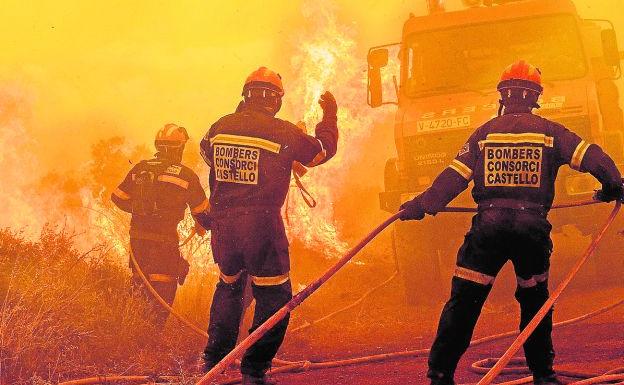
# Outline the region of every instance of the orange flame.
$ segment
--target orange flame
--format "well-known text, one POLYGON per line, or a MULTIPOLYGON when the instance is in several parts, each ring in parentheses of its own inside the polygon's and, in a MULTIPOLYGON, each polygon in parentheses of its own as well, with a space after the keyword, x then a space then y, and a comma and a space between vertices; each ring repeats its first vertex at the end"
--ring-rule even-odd
POLYGON ((289 215, 293 218, 288 229, 291 236, 303 241, 307 247, 313 248, 334 257, 344 253, 349 246, 341 238, 334 212, 335 192, 343 188, 343 184, 349 177, 349 170, 358 165, 349 153, 362 148, 361 143, 368 139, 372 128, 383 112, 371 110, 366 104, 366 62, 356 52, 355 32, 337 21, 335 5, 328 1, 310 1, 305 3, 302 9, 305 19, 314 21, 313 34, 307 33, 297 40, 297 51, 291 61, 294 71, 299 76, 294 82, 294 89, 289 92, 289 100, 298 104, 291 106, 295 116, 301 116, 307 127, 313 127, 323 116, 317 100, 326 89, 333 93, 339 105, 338 122, 340 136, 337 154, 333 159, 319 167, 310 170, 305 179, 308 188, 319 203, 317 207, 311 209, 306 206, 302 199, 294 198, 289 202, 289 215))

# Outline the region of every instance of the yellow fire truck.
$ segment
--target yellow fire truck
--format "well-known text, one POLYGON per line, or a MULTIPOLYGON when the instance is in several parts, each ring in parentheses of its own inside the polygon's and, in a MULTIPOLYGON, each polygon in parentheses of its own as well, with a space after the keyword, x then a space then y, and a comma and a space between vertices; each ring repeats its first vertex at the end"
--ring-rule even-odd
MULTIPOLYGON (((429 0, 430 15, 421 16, 410 15, 403 27, 402 42, 370 48, 368 55, 368 103, 372 108, 388 104, 398 105, 393 126, 397 157, 387 161, 385 169, 385 191, 380 194, 381 209, 396 213, 400 204, 426 189, 437 175, 449 164, 473 130, 497 114, 499 103, 495 88, 504 67, 519 59, 524 59, 542 69, 545 89, 538 114, 561 123, 581 136, 602 146, 620 164, 624 163, 624 121, 615 80, 621 76, 621 62, 623 55, 618 49, 614 27, 610 21, 581 19, 572 0, 465 1, 466 8, 446 13, 438 2, 429 0), (389 56, 392 46, 398 47, 399 79, 394 78, 395 95, 383 95, 389 56)), ((394 226, 395 251, 404 280, 408 302, 417 303, 446 296, 457 249, 469 225, 469 216, 439 214, 434 220, 430 218, 422 222, 400 222, 394 226)), ((597 185, 590 175, 576 172, 566 167, 559 172, 556 204, 589 199, 597 185)), ((584 235, 590 235, 609 208, 602 205, 551 213, 550 218, 557 230, 568 224, 584 235)), ((619 279, 624 273, 624 258, 604 250, 593 260, 594 277, 619 279)), ((469 189, 452 204, 471 205, 469 189)), ((613 249, 622 236, 615 237, 606 243, 613 249)))

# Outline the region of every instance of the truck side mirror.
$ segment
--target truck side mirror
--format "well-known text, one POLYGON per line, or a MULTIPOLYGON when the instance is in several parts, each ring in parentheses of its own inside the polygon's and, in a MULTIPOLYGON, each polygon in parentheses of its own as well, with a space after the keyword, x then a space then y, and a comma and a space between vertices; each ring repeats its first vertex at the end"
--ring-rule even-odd
POLYGON ((605 63, 610 66, 619 67, 620 63, 622 59, 619 52, 617 40, 615 31, 612 29, 606 29, 601 32, 601 38, 605 63))
POLYGON ((385 67, 388 63, 388 48, 381 48, 369 51, 367 59, 368 63, 368 104, 372 107, 380 107, 383 103, 382 83, 381 74, 381 68, 385 67))

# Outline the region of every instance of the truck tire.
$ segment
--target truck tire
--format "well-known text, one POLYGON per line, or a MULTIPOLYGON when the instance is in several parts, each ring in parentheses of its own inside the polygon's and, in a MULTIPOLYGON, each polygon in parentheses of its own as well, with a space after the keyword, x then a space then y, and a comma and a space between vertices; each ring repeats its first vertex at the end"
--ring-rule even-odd
POLYGON ((408 221, 395 223, 393 230, 393 243, 395 256, 402 283, 405 303, 409 306, 437 305, 447 299, 448 293, 447 286, 451 285, 450 281, 441 267, 444 263, 441 260, 437 245, 439 238, 433 235, 426 220, 422 222, 408 221))

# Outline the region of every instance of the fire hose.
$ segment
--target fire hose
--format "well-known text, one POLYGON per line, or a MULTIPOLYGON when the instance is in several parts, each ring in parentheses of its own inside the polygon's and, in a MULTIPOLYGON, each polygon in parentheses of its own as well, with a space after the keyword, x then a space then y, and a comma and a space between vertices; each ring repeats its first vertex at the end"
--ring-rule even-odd
MULTIPOLYGON (((225 370, 229 365, 277 323, 298 306, 343 267, 365 246, 382 231, 399 218, 400 212, 389 218, 370 233, 318 279, 296 295, 281 309, 271 317, 231 351, 225 358, 197 382, 197 384, 209 384, 214 377, 225 370)), ((308 361, 294 362, 275 360, 274 364, 284 364, 270 372, 277 373, 344 366, 404 357, 419 357, 428 354, 428 349, 416 350, 382 354, 335 361, 313 363, 308 361)), ((518 335, 518 332, 510 332, 487 337, 472 341, 472 346, 511 336, 519 335, 517 339, 500 360, 491 360, 484 363, 495 363, 479 384, 489 384, 494 378, 507 364, 522 344, 521 339, 529 336, 533 332, 528 328, 537 326, 546 312, 540 311, 529 325, 518 335), (509 354, 513 347, 516 350, 509 354)), ((607 230, 613 222, 621 206, 618 202, 605 225, 567 277, 548 300, 543 308, 548 311, 588 257, 592 255, 607 230)), ((207 337, 206 333, 177 313, 158 295, 138 266, 131 252, 131 259, 140 276, 150 291, 168 311, 198 334, 207 337)), ((123 381, 146 381, 150 376, 114 376, 112 377, 95 377, 87 379, 65 382, 59 385, 81 385, 123 381)), ((613 304, 576 318, 553 324, 554 327, 569 325, 603 313, 623 304, 624 299, 613 304)), ((601 376, 574 383, 576 385, 595 384, 607 380, 624 380, 624 375, 617 369, 601 376)), ((584 206, 599 203, 594 200, 554 206, 553 209, 584 206)), ((447 207, 443 212, 475 212, 475 208, 447 207)), ((530 376, 523 379, 502 383, 506 385, 520 384, 530 382, 530 376)), ((238 379, 220 383, 223 384, 238 383, 238 379)), ((474 364, 483 371, 482 362, 474 364)), ((576 378, 583 378, 583 374, 577 374, 576 378)), ((383 284, 393 280, 393 276, 383 284)))
MULTIPOLYGON (((159 303, 163 307, 178 320, 188 327, 198 335, 208 339, 208 334, 175 310, 159 295, 145 275, 137 261, 131 249, 128 250, 132 264, 143 283, 150 293, 159 303)), ((196 234, 195 229, 194 228, 185 241, 180 244, 180 248, 187 243, 196 234)), ((275 364, 288 364, 289 362, 279 360, 275 360, 275 364)))
MULTIPOLYGON (((319 278, 296 295, 285 305, 255 330, 204 376, 195 385, 208 385, 217 375, 225 370, 235 359, 240 357, 248 348, 256 342, 327 281, 360 251, 366 245, 383 230, 399 218, 401 213, 397 213, 385 221, 370 233, 319 278)), ((602 229, 572 270, 525 329, 521 332, 516 340, 494 367, 481 380, 478 385, 490 384, 537 326, 590 255, 592 255, 602 238, 614 220, 622 204, 618 202, 602 229)), ((464 211, 464 208, 447 208, 444 212, 453 212, 464 211)), ((583 202, 579 205, 591 204, 589 202, 583 202)), ((381 355, 386 359, 388 355, 381 355)), ((567 208, 574 205, 566 205, 567 208)))
MULTIPOLYGON (((603 374, 591 374, 579 372, 563 370, 559 370, 558 374, 565 377, 580 379, 584 381, 578 382, 574 384, 584 383, 582 384, 601 383, 616 380, 624 379, 624 367, 620 367, 609 371, 603 374)), ((526 365, 526 360, 521 358, 514 358, 509 361, 508 365, 515 365, 511 367, 507 366, 500 374, 530 374, 530 370, 526 365)), ((486 374, 498 360, 491 358, 487 358, 478 361, 472 364, 470 370, 475 373, 480 374, 486 374)), ((532 376, 528 376, 522 378, 504 383, 504 384, 511 385, 531 383, 533 380, 532 376)), ((617 383, 622 385, 622 382, 617 383)))
MULTIPOLYGON (((296 372, 319 369, 325 369, 377 362, 401 358, 412 358, 427 357, 429 353, 430 349, 419 349, 389 353, 385 353, 361 357, 333 361, 313 362, 308 361, 291 363, 290 365, 282 366, 271 370, 270 374, 275 374, 289 372, 296 372)), ((575 318, 559 322, 553 324, 553 328, 558 328, 577 323, 598 316, 624 304, 624 298, 620 301, 575 318)), ((498 340, 518 335, 519 331, 512 331, 472 340, 470 346, 472 347, 498 340)), ((576 373, 568 371, 561 371, 560 374, 574 378, 598 379, 594 374, 576 373)), ((515 380, 496 384, 497 385, 511 385, 528 383, 532 381, 532 377, 526 377, 519 380, 515 380)), ((240 378, 223 381, 218 383, 220 385, 228 385, 235 384, 240 382, 240 378)), ((483 359, 472 365, 484 365, 483 359)), ((485 363, 496 361, 493 359, 486 359, 485 363)), ((479 368, 477 373, 484 373, 483 368, 479 368)), ((511 371, 507 374, 517 373, 511 371)), ((608 373, 620 370, 616 369, 608 373)))
MULTIPOLYGON (((298 362, 283 361, 284 365, 271 370, 271 374, 325 369, 377 362, 393 359, 427 357, 429 349, 414 350, 380 354, 333 361, 317 362, 302 361, 298 362)), ((142 384, 146 382, 155 383, 162 383, 177 380, 179 376, 131 376, 99 376, 64 382, 58 385, 88 385, 122 383, 142 384)), ((605 313, 624 304, 624 299, 617 302, 581 316, 552 324, 554 328, 558 328, 581 322, 605 313)), ((519 331, 511 331, 474 340, 469 345, 472 347, 517 335, 519 331)), ((560 374, 574 378, 591 378, 595 380, 606 381, 615 377, 597 376, 593 374, 574 373, 567 371, 559 371, 560 374)), ((476 362, 473 366, 473 370, 482 374, 489 369, 482 366, 495 361, 491 358, 476 362)), ((496 385, 512 385, 529 383, 532 381, 531 377, 525 377, 518 380, 500 383, 496 385)), ((220 382, 219 385, 227 385, 240 383, 240 377, 220 382)), ((579 385, 594 384, 601 382, 584 382, 579 385)), ((528 372, 517 370, 514 374, 524 374, 528 372)), ((607 373, 611 375, 619 369, 615 369, 607 373)))
POLYGON ((144 285, 152 295, 159 303, 162 306, 171 314, 181 322, 192 330, 196 333, 208 339, 208 334, 203 330, 199 328, 191 322, 174 310, 157 292, 153 287, 147 278, 137 262, 130 247, 129 253, 132 264, 144 285))

